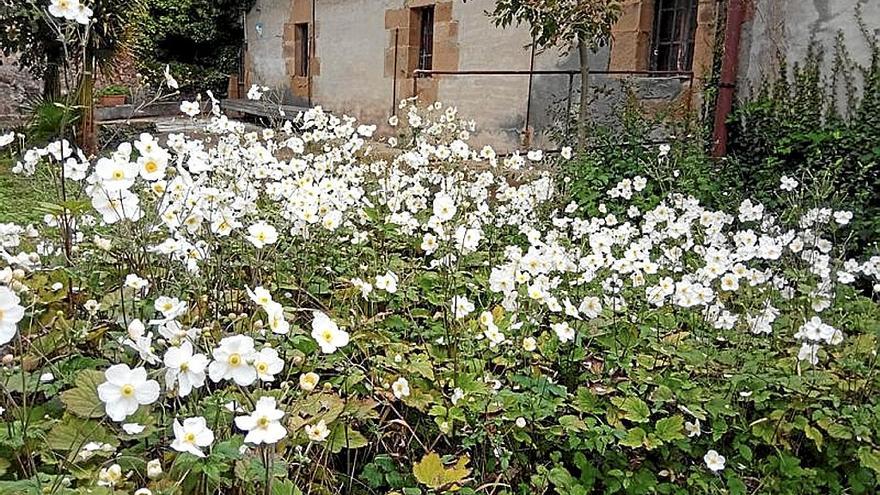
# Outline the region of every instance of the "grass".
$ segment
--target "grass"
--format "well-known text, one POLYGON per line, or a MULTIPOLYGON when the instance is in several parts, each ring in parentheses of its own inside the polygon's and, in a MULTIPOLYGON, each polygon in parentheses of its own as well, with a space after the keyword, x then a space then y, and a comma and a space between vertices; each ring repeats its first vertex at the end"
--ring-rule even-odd
POLYGON ((40 194, 34 186, 35 179, 14 174, 10 171, 15 162, 8 159, 0 159, 0 223, 12 222, 24 224, 40 222, 43 215, 39 210, 40 194))

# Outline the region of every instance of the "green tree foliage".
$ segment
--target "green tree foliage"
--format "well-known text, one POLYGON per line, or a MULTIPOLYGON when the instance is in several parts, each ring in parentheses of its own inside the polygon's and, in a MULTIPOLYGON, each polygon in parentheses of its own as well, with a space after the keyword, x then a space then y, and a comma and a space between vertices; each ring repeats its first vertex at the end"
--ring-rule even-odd
POLYGON ((587 122, 589 118, 589 72, 590 68, 589 53, 609 41, 612 27, 617 21, 621 13, 621 5, 619 0, 497 0, 491 15, 498 26, 507 27, 514 24, 527 24, 535 44, 539 47, 561 47, 565 49, 577 48, 581 75, 581 84, 577 138, 580 151, 585 148, 587 135, 587 122))
POLYGON ((254 0, 155 0, 150 3, 147 11, 139 23, 136 39, 140 70, 154 81, 159 81, 165 66, 169 65, 180 83, 183 93, 210 89, 220 94, 225 93, 228 75, 237 72, 244 37, 242 17, 253 6, 254 0))

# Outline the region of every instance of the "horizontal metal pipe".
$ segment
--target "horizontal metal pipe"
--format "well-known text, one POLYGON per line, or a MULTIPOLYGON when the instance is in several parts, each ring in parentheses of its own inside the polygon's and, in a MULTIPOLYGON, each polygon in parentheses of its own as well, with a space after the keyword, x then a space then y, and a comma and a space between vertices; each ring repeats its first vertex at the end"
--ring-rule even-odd
MULTIPOLYGON (((517 75, 576 75, 580 74, 580 70, 461 70, 457 71, 445 70, 415 70, 413 74, 417 77, 425 77, 433 75, 468 76, 494 76, 517 75)), ((693 77, 693 71, 649 71, 627 70, 591 71, 588 73, 599 75, 636 75, 693 77)))

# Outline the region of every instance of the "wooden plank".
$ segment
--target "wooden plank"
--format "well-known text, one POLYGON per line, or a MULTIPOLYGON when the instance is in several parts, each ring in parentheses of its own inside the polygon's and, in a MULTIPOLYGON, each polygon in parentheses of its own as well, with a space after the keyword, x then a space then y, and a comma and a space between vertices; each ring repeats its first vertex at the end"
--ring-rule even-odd
POLYGON ((270 104, 270 103, 259 101, 253 101, 245 99, 225 99, 220 103, 224 111, 232 111, 252 115, 267 117, 283 117, 292 118, 300 112, 306 111, 310 108, 303 106, 270 104))

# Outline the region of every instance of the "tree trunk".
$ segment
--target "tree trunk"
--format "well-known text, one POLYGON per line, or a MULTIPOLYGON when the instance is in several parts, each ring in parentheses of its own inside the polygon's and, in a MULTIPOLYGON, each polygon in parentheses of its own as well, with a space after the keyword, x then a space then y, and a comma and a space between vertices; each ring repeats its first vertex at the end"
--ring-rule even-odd
POLYGON ((579 111, 577 127, 577 150, 582 153, 586 148, 588 135, 587 126, 590 119, 590 110, 589 106, 590 100, 590 87, 589 72, 590 68, 589 53, 589 47, 585 41, 579 38, 578 43, 578 49, 581 79, 580 98, 579 111))
POLYGON ((43 96, 46 101, 57 101, 61 94, 60 66, 62 61, 62 55, 61 50, 54 46, 47 49, 46 60, 46 68, 43 79, 43 96))
POLYGON ((82 77, 79 90, 79 102, 81 115, 80 122, 80 147, 87 156, 94 154, 97 150, 96 128, 94 118, 94 86, 95 60, 93 54, 89 53, 85 59, 82 77))

